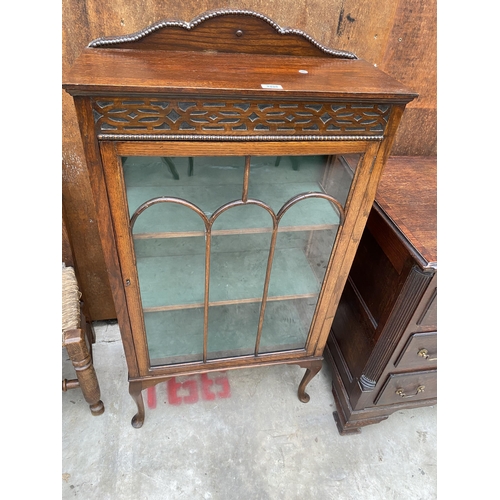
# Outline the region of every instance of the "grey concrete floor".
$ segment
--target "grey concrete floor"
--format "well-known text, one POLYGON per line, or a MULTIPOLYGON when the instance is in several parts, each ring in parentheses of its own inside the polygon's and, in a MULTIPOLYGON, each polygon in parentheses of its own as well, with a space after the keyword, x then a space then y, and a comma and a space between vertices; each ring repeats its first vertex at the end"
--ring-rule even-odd
MULTIPOLYGON (((296 394, 304 370, 294 366, 261 367, 208 375, 205 379, 199 376, 176 378, 177 386, 162 383, 143 393, 146 405, 146 419, 142 429, 134 429, 129 422, 137 409, 128 392, 126 363, 117 324, 98 321, 95 325, 97 342, 94 346, 94 362, 106 411, 101 415, 93 418, 79 388, 62 394, 62 499, 116 500, 121 499, 146 500, 164 499, 263 500, 327 499, 338 500, 428 500, 437 498, 437 428, 436 407, 399 411, 383 422, 364 428, 359 435, 340 436, 332 416, 335 406, 331 390, 331 375, 327 364, 308 386, 309 404, 300 403, 296 394)), ((75 378, 70 361, 63 349, 63 378, 75 378)))

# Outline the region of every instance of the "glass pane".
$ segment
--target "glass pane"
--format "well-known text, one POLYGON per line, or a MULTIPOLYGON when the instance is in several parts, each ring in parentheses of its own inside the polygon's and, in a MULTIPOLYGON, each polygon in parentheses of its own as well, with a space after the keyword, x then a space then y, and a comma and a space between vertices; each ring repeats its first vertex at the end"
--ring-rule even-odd
MULTIPOLYGON (((290 199, 300 193, 313 192, 321 192, 329 194, 336 198, 344 207, 352 181, 353 175, 361 155, 357 154, 333 156, 318 155, 314 156, 252 157, 250 178, 249 197, 263 201, 271 206, 276 213, 290 199)), ((320 224, 322 220, 305 213, 301 217, 297 218, 294 225, 298 226, 310 223, 320 224)))
POLYGON ((299 349, 304 348, 317 299, 317 295, 313 295, 312 297, 300 299, 281 300, 277 301, 268 300, 266 307, 259 352, 263 353, 299 349))
POLYGON ((250 179, 249 196, 269 203, 277 214, 287 207, 279 222, 279 231, 277 237, 259 350, 262 353, 304 348, 324 277, 341 219, 341 213, 337 206, 321 195, 330 195, 344 208, 346 202, 359 155, 351 155, 348 162, 345 157, 320 156, 270 157, 252 157, 250 179))
MULTIPOLYGON (((156 197, 165 196, 180 198, 186 200, 200 208, 208 217, 219 207, 230 201, 240 199, 242 194, 243 175, 245 161, 244 157, 127 157, 123 165, 130 215, 144 202, 156 197)), ((164 227, 164 231, 189 231, 191 227, 190 222, 197 219, 173 216, 164 227)), ((145 230, 153 230, 154 225, 149 225, 145 230)))
POLYGON ((133 222, 133 239, 149 354, 153 366, 191 361, 203 361, 203 335, 207 330, 207 359, 253 354, 260 333, 259 353, 304 348, 333 245, 342 215, 338 205, 345 206, 353 176, 360 155, 338 156, 313 156, 251 157, 248 186, 244 186, 245 157, 129 157, 122 160, 130 216, 133 222), (208 323, 204 325, 205 279, 207 242, 210 246, 208 323), (268 275, 268 263, 272 246, 272 269, 268 275), (265 316, 261 311, 266 292, 265 316), (242 202, 247 191, 248 202, 242 202), (272 220, 278 223, 276 232, 272 220), (207 238, 207 226, 212 236, 207 238))
POLYGON ((272 216, 262 207, 250 204, 230 208, 216 219, 213 225, 210 274, 210 298, 208 340, 208 359, 254 353, 271 240, 273 224, 272 216), (232 234, 220 234, 220 228, 228 228, 228 218, 232 223, 238 223, 242 229, 232 231, 232 234), (255 225, 259 227, 258 232, 244 232, 255 225))
MULTIPOLYGON (((332 228, 303 231, 278 232, 276 247, 269 286, 269 292, 259 352, 263 353, 294 348, 304 348, 329 259, 339 226, 332 224, 332 228), (282 332, 288 332, 289 339, 285 342, 282 332)), ((287 227, 292 226, 297 217, 307 210, 307 205, 314 205, 314 210, 321 209, 333 219, 338 217, 336 208, 327 200, 319 198, 308 198, 298 202, 287 210, 280 222, 287 227)))
POLYGON ((205 241, 204 237, 169 238, 135 239, 134 241, 142 304, 145 309, 164 307, 171 307, 196 304, 202 306, 204 301, 205 259, 205 241))
MULTIPOLYGON (((199 361, 203 359, 203 314, 205 263, 205 237, 144 238, 135 234, 136 225, 133 226, 134 244, 141 297, 151 365, 154 366, 178 362, 199 361)), ((141 218, 157 207, 161 208, 162 215, 168 218, 169 212, 174 211, 189 216, 191 211, 187 208, 177 206, 172 203, 164 203, 151 207, 138 217, 137 226, 141 218)), ((195 230, 204 234, 204 225, 200 217, 196 214, 199 220, 195 230)))
POLYGON ((147 334, 148 348, 151 366, 155 366, 194 361, 203 361, 203 325, 204 311, 202 307, 193 309, 180 309, 168 311, 144 312, 144 321, 147 334))

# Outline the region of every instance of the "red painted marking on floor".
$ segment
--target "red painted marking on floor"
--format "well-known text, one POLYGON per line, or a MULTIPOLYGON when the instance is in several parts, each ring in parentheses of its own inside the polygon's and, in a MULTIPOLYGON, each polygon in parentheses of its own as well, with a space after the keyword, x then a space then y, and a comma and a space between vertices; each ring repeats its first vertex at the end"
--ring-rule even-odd
POLYGON ((176 405, 180 405, 182 402, 182 398, 178 396, 177 391, 181 388, 182 384, 177 382, 174 376, 172 378, 168 380, 167 385, 167 390, 168 400, 169 404, 176 405))
POLYGON ((229 382, 228 378, 225 376, 221 377, 219 377, 214 380, 215 384, 219 385, 222 387, 222 391, 218 392, 217 394, 218 398, 227 398, 231 397, 231 394, 229 382))
POLYGON ((148 408, 153 409, 155 409, 157 401, 156 400, 156 388, 154 385, 153 387, 149 387, 147 390, 147 402, 148 408))
POLYGON ((210 388, 213 385, 214 381, 210 379, 206 373, 202 373, 204 374, 201 374, 201 384, 202 398, 205 400, 213 400, 216 398, 216 394, 211 391, 210 388))
POLYGON ((181 386, 182 389, 187 389, 188 391, 188 395, 183 397, 183 402, 186 403, 190 404, 195 403, 198 401, 198 390, 197 381, 192 379, 189 379, 182 383, 181 386))
MULTIPOLYGON (((195 375, 182 377, 183 381, 181 382, 174 377, 170 378, 166 383, 166 390, 168 403, 172 405, 191 404, 197 403, 201 397, 204 401, 212 401, 216 399, 222 399, 231 397, 231 393, 229 381, 225 372, 217 372, 218 377, 211 379, 208 374, 195 375)), ((147 389, 147 402, 148 408, 153 409, 157 408, 157 402, 156 385, 147 389)))

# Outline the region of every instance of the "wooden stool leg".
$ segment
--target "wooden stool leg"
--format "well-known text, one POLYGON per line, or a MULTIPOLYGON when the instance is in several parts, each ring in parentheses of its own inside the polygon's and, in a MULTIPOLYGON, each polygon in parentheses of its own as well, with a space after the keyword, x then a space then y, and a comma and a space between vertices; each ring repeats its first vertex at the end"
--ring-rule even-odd
POLYGON ((92 415, 96 416, 101 415, 104 411, 104 406, 100 398, 100 389, 90 353, 85 340, 85 334, 84 330, 78 329, 64 331, 64 345, 75 369, 79 384, 85 399, 89 405, 92 415))

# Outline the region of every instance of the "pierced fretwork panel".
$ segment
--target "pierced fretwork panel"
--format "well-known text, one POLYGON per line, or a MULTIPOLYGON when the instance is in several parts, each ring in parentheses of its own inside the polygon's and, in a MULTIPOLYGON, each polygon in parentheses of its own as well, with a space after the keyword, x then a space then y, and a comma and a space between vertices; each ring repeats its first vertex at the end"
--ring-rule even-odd
POLYGON ((381 136, 386 128, 391 106, 379 104, 329 103, 268 102, 233 100, 177 100, 153 98, 140 98, 133 100, 125 98, 98 98, 93 101, 94 118, 98 132, 103 134, 160 135, 218 135, 223 134, 247 136, 260 135, 302 135, 353 136, 381 136))

